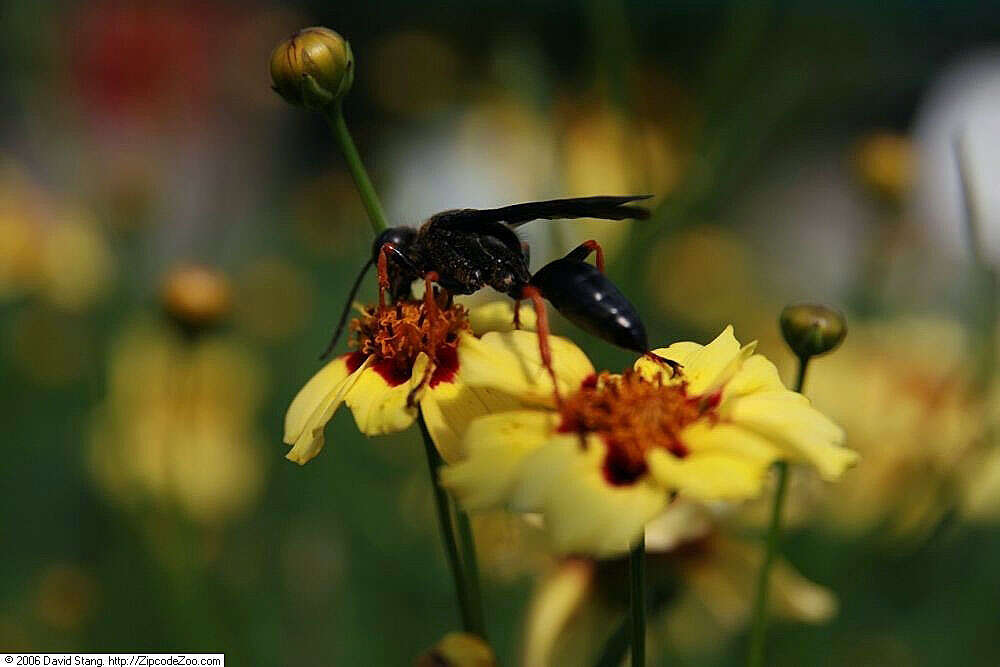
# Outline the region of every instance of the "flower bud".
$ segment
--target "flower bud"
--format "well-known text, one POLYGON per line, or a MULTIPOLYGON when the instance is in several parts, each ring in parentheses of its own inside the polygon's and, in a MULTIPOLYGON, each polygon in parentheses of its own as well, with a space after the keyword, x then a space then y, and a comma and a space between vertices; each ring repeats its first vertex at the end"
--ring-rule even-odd
POLYGON ((419 657, 415 663, 416 667, 496 667, 497 663, 494 653, 487 643, 475 635, 464 633, 449 633, 435 646, 419 657))
POLYGON ((898 203, 912 186, 915 172, 915 151, 909 139, 904 136, 884 132, 870 135, 859 142, 854 155, 856 172, 862 184, 873 193, 887 201, 898 203))
POLYGON ((274 90, 291 104, 314 110, 321 110, 338 101, 350 90, 354 77, 354 59, 349 43, 333 30, 321 27, 310 27, 299 31, 276 47, 271 56, 270 69, 274 90))
POLYGON ((169 273, 163 283, 161 293, 162 305, 167 314, 184 328, 201 329, 217 324, 229 313, 231 298, 229 283, 222 274, 208 267, 193 265, 177 267, 169 273))
POLYGON ((821 305, 803 304, 787 306, 781 313, 780 324, 784 339, 793 352, 801 358, 807 358, 824 354, 833 350, 841 343, 847 332, 846 320, 839 312, 821 305))

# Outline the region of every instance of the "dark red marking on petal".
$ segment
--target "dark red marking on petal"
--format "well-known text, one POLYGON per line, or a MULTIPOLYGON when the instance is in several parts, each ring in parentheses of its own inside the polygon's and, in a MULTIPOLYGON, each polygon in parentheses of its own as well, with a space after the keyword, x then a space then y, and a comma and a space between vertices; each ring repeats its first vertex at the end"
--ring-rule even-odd
POLYGON ((649 470, 645 460, 637 460, 627 455, 620 447, 609 446, 603 463, 602 470, 606 481, 613 486, 628 486, 633 484, 649 470))
POLYGON ((689 449, 679 440, 673 439, 666 449, 677 458, 686 458, 690 452, 689 449))
POLYGON ((354 373, 364 363, 368 356, 359 351, 355 351, 355 352, 344 355, 347 369, 349 373, 354 373))
POLYGON ((448 383, 453 382, 457 373, 459 366, 459 361, 456 347, 449 345, 443 345, 438 347, 436 353, 436 365, 428 385, 433 388, 442 382, 448 383))
POLYGON ((581 384, 581 388, 587 388, 592 389, 597 387, 598 377, 596 373, 591 373, 582 380, 581 384))
POLYGON ((409 381, 412 374, 412 367, 402 367, 398 365, 394 359, 384 359, 375 363, 370 367, 381 376, 387 383, 391 387, 395 387, 403 384, 409 381))
POLYGON ((722 390, 719 389, 711 394, 701 396, 697 398, 699 410, 702 413, 715 409, 721 403, 722 395, 722 390))
POLYGON ((556 429, 557 432, 562 433, 567 433, 582 432, 582 423, 572 414, 564 414, 561 417, 560 422, 556 429))

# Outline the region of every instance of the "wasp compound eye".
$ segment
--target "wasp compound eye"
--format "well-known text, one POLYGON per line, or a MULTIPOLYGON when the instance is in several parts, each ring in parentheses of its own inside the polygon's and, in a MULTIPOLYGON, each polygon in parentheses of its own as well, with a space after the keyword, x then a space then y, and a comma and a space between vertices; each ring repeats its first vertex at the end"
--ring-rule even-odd
POLYGON ((372 247, 372 257, 376 258, 382 247, 387 243, 389 243, 402 250, 411 245, 417 234, 417 230, 409 227, 395 227, 383 231, 375 240, 372 247))

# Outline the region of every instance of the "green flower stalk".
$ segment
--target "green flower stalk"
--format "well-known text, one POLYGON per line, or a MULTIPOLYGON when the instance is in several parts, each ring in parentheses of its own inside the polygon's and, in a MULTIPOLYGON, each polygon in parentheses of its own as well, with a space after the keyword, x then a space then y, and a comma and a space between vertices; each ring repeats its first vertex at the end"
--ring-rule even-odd
MULTIPOLYGON (((353 84, 355 65, 353 53, 347 40, 333 30, 321 27, 310 27, 299 31, 278 45, 271 54, 270 71, 274 90, 291 104, 322 113, 326 119, 355 183, 376 237, 388 227, 383 208, 347 127, 343 111, 343 100, 353 84)), ((452 504, 439 482, 437 474, 442 462, 432 441, 421 412, 418 419, 425 447, 444 549, 455 583, 464 629, 485 639, 485 632, 475 550, 468 518, 462 510, 456 510, 458 538, 452 516, 452 504)))
MULTIPOLYGON (((780 325, 785 342, 798 358, 799 362, 794 391, 801 393, 809 363, 812 357, 829 353, 841 344, 847 332, 846 320, 840 313, 822 305, 799 304, 786 307, 780 315, 780 325)), ((748 663, 749 667, 763 667, 767 620, 767 608, 771 569, 776 558, 781 535, 783 507, 787 493, 789 469, 787 460, 775 463, 776 473, 776 487, 766 539, 764 560, 758 573, 753 610, 748 663)))
POLYGON ((629 560, 630 595, 630 625, 631 663, 632 667, 645 667, 645 657, 646 613, 645 596, 645 537, 644 533, 630 551, 629 560))
POLYGON ((353 85, 355 66, 354 56, 349 43, 335 31, 321 27, 310 27, 299 31, 278 45, 272 53, 270 63, 272 88, 290 104, 322 113, 326 119, 344 157, 376 235, 388 228, 384 211, 347 127, 343 112, 342 101, 353 85))

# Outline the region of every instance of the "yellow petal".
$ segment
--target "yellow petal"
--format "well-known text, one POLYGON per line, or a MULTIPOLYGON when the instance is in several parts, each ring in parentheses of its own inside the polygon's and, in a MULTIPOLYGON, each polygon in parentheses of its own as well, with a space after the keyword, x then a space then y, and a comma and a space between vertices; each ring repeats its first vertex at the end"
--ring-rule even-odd
POLYGON ((711 422, 703 419, 690 425, 681 432, 680 439, 690 451, 692 457, 702 454, 727 454, 737 457, 743 457, 766 466, 779 459, 781 455, 781 449, 766 438, 736 424, 725 422, 711 422))
POLYGON ((371 363, 371 358, 367 359, 359 368, 349 375, 342 377, 347 371, 346 357, 341 357, 330 362, 300 390, 286 414, 284 442, 293 445, 292 449, 286 454, 286 458, 302 465, 316 456, 323 448, 325 441, 323 433, 324 428, 348 393, 368 369, 371 363))
MULTIPOLYGON (((554 659, 559 643, 565 639, 565 630, 572 621, 579 618, 580 608, 589 600, 594 600, 592 587, 595 576, 596 562, 588 559, 569 559, 560 563, 556 569, 542 578, 532 596, 525 622, 523 660, 524 667, 547 667, 554 664, 581 664, 583 660, 567 661, 563 655, 558 662, 554 659)), ((574 647, 579 646, 579 642, 573 642, 574 647)))
MULTIPOLYGON (((499 332, 505 332, 514 330, 514 303, 508 300, 495 300, 475 306, 469 308, 469 323, 474 333, 478 336, 492 331, 499 332)), ((532 331, 536 329, 537 320, 535 312, 530 302, 522 302, 519 309, 521 330, 532 331)))
POLYGON ((482 638, 470 633, 451 632, 447 634, 433 647, 417 658, 413 667, 497 667, 497 661, 492 649, 482 638))
MULTIPOLYGON (((716 533, 700 558, 682 562, 683 578, 693 593, 708 609, 714 618, 725 627, 734 628, 744 624, 749 616, 758 572, 765 553, 760 545, 729 537, 722 533, 716 533)), ((818 623, 828 619, 836 612, 837 601, 830 591, 807 580, 780 557, 773 565, 770 600, 770 607, 775 614, 793 620, 818 623)))
POLYGON ((491 389, 470 387, 461 381, 461 369, 452 382, 441 382, 428 388, 421 402, 421 407, 428 430, 443 459, 448 463, 454 463, 466 457, 462 440, 464 434, 472 420, 485 415, 506 412, 523 407, 521 403, 511 396, 491 389))
MULTIPOLYGON (((722 384, 738 371, 741 362, 752 354, 754 344, 741 348, 733 333, 733 328, 730 324, 715 340, 704 346, 689 342, 676 343, 666 348, 662 348, 652 351, 657 355, 678 362, 683 366, 682 376, 688 383, 688 392, 696 395, 706 393, 722 384)), ((643 356, 635 364, 635 369, 648 378, 664 372, 663 365, 643 356)))
POLYGON ((287 444, 292 444, 301 434, 307 422, 317 408, 329 395, 337 390, 339 386, 349 375, 347 364, 347 358, 351 355, 342 355, 330 361, 302 387, 293 400, 288 409, 285 416, 283 441, 287 444))
POLYGON ((722 411, 724 418, 769 439, 782 450, 784 458, 794 461, 802 461, 812 464, 824 479, 833 480, 841 476, 845 469, 857 461, 859 455, 843 446, 845 435, 842 429, 809 404, 808 399, 797 393, 784 390, 757 393, 735 399, 727 404, 722 411))
POLYGON ((545 518, 545 528, 557 550, 566 553, 582 553, 604 558, 626 552, 644 530, 645 525, 662 511, 667 501, 667 491, 647 474, 631 485, 616 486, 607 481, 603 470, 606 446, 598 436, 588 436, 585 449, 576 435, 560 434, 525 458, 518 475, 519 481, 511 505, 518 510, 539 510, 545 518))
POLYGON ((826 622, 836 615, 839 605, 837 598, 832 591, 807 579, 782 558, 775 563, 772 575, 772 599, 771 604, 776 614, 788 619, 817 624, 826 622))
POLYGON ((754 354, 747 359, 741 366, 739 370, 726 384, 723 391, 723 401, 732 398, 765 391, 775 391, 786 390, 775 365, 763 356, 754 354))
POLYGON ((679 458, 662 449, 656 449, 647 454, 647 462, 654 477, 664 486, 678 491, 682 496, 703 501, 722 500, 741 500, 755 497, 760 494, 767 471, 767 463, 723 452, 690 453, 686 458, 679 458))
POLYGON ((547 442, 558 422, 558 416, 551 412, 532 410, 520 410, 481 417, 473 421, 467 429, 463 440, 466 458, 458 463, 444 467, 441 472, 441 482, 451 490, 467 509, 478 509, 500 506, 509 501, 518 469, 525 456, 547 442))
POLYGON ((369 436, 381 435, 400 431, 409 427, 416 418, 416 405, 426 389, 426 385, 416 394, 413 407, 407 406, 407 400, 412 390, 418 386, 424 375, 428 362, 428 357, 421 352, 414 363, 410 379, 394 387, 374 368, 368 368, 361 375, 353 387, 345 396, 345 402, 352 412, 359 430, 369 436))
MULTIPOLYGON (((528 331, 489 332, 479 339, 472 337, 462 341, 460 349, 460 370, 463 379, 469 386, 495 389, 532 403, 551 406, 554 402, 552 380, 541 362, 537 334, 528 331)), ((553 366, 561 394, 565 396, 578 388, 583 380, 594 372, 593 366, 583 352, 567 339, 549 335, 553 366)))

